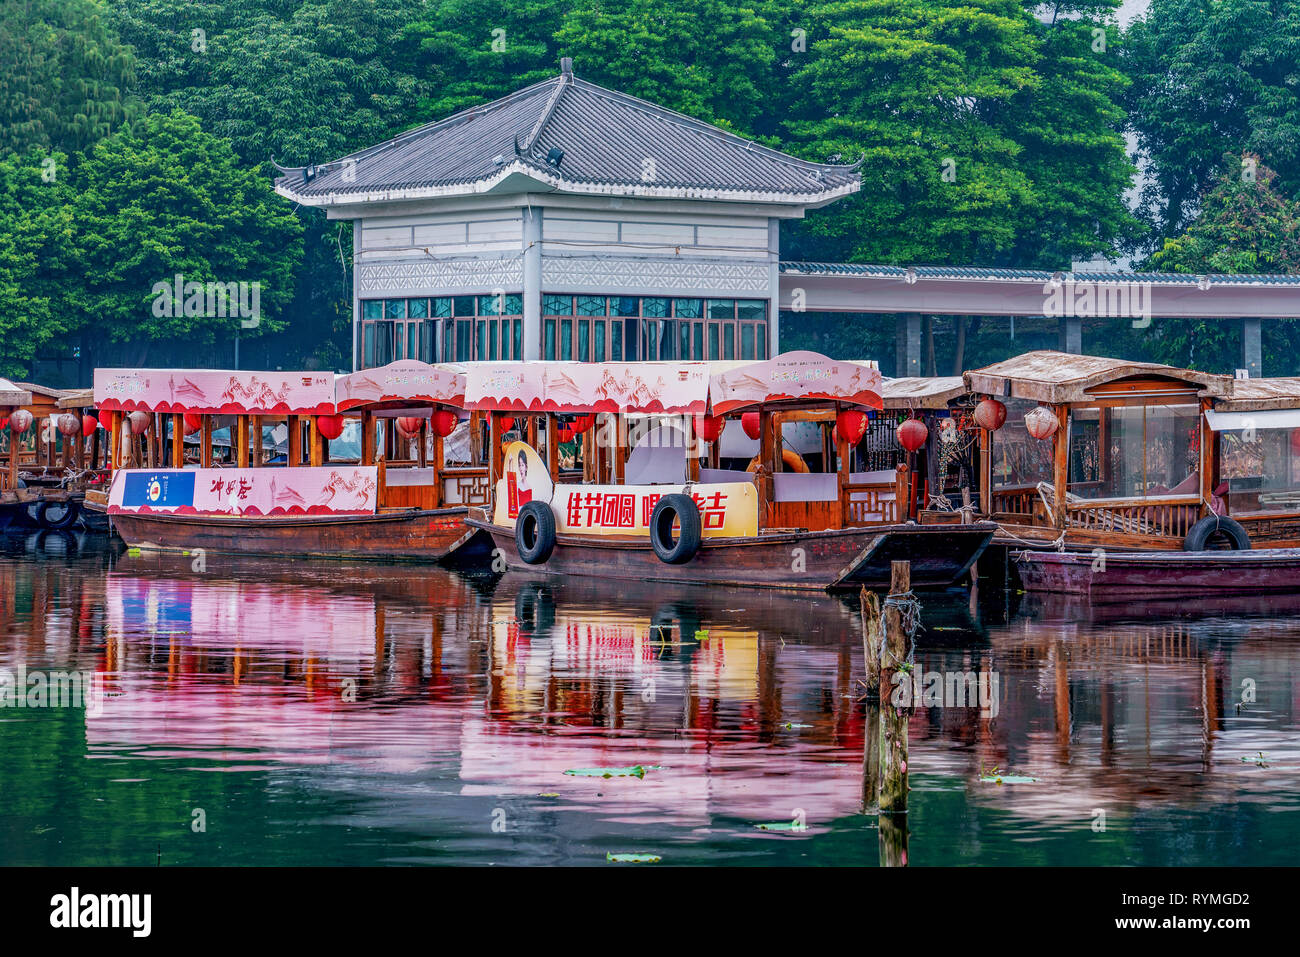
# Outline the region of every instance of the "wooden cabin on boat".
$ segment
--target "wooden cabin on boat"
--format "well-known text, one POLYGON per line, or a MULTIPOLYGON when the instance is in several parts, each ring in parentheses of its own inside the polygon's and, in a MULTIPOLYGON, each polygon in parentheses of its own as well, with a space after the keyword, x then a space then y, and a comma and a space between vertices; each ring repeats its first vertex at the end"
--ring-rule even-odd
POLYGON ((459 427, 465 387, 462 371, 406 360, 337 379, 332 372, 263 372, 199 370, 96 370, 95 405, 109 417, 112 481, 108 493, 87 498, 90 507, 105 510, 128 545, 160 549, 431 560, 445 559, 475 536, 463 523, 468 505, 485 498, 486 466, 469 463, 444 475, 442 442, 459 427), (217 460, 213 436, 218 429, 230 429, 230 461, 217 460), (193 455, 186 454, 185 434, 201 437, 193 455), (266 452, 283 445, 283 460, 266 452))
POLYGON ((1005 420, 995 428, 982 428, 981 513, 999 525, 997 543, 1017 547, 1063 546, 1068 548, 1183 549, 1196 525, 1211 514, 1224 514, 1214 434, 1204 413, 1234 395, 1233 378, 1148 363, 1039 350, 964 375, 967 388, 978 400, 990 402, 975 418, 1005 420))
MULTIPOLYGON (((908 506, 897 516, 898 520, 915 520, 925 524, 971 521, 970 514, 963 516, 960 509, 976 510, 980 486, 979 457, 979 430, 971 419, 974 404, 961 376, 885 378, 881 394, 885 413, 872 422, 867 436, 856 450, 874 461, 877 469, 892 456, 895 469, 905 470, 898 499, 908 506), (897 426, 909 416, 925 424, 926 443, 914 453, 902 448, 896 434, 897 426)), ((881 471, 872 475, 884 477, 881 471)))
POLYGON ((512 567, 614 578, 816 589, 851 587, 888 581, 891 560, 910 558, 917 584, 947 586, 965 574, 993 535, 992 525, 934 526, 903 524, 907 467, 878 475, 855 471, 854 446, 863 440, 870 417, 882 411, 881 376, 875 367, 797 351, 760 362, 686 363, 476 363, 467 367, 466 406, 490 414, 492 507, 472 514, 469 523, 490 533, 512 567), (722 436, 741 429, 752 444, 723 457, 722 436), (792 447, 792 433, 810 429, 815 437, 806 456, 792 447), (579 448, 572 468, 567 468, 562 451, 570 442, 579 448), (502 445, 505 430, 515 429, 521 440, 502 445))

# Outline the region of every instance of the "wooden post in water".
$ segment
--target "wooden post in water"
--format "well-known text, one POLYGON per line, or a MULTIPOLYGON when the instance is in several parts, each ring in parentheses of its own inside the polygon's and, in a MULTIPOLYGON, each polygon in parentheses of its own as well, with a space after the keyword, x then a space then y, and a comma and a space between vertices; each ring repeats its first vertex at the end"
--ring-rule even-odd
POLYGON ((878 597, 863 586, 860 592, 860 615, 866 673, 866 693, 868 700, 880 700, 880 606, 878 597))
MULTIPOLYGON (((900 668, 908 656, 910 636, 905 630, 902 609, 896 604, 887 601, 883 612, 884 632, 884 650, 881 663, 881 683, 879 821, 881 864, 885 866, 907 865, 908 747, 908 718, 911 712, 910 695, 900 698, 909 702, 907 706, 895 703, 901 699, 894 694, 900 682, 913 682, 913 676, 900 668)), ((894 561, 891 566, 890 600, 910 597, 910 562, 894 561)))

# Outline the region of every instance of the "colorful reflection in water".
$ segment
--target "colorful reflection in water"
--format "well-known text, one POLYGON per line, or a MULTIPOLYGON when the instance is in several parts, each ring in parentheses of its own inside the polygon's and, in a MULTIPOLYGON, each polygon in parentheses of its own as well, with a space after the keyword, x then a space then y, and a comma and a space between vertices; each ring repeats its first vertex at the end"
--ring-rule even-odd
MULTIPOLYGON (((861 701, 862 652, 856 602, 750 591, 481 576, 418 566, 208 559, 201 573, 187 559, 117 556, 92 539, 0 537, 0 670, 93 670, 104 682, 102 708, 0 709, 0 862, 21 864, 604 863, 607 853, 658 854, 666 863, 879 864, 877 818, 861 793, 867 708, 861 701), (565 772, 641 767, 640 775, 597 777, 565 772)), ((909 864, 1291 864, 1300 830, 1300 600, 1109 610, 1030 602, 988 590, 974 602, 964 593, 925 597, 916 673, 994 678, 996 700, 984 706, 935 691, 910 717, 909 864), (1037 781, 997 785, 979 780, 993 770, 1037 781)))

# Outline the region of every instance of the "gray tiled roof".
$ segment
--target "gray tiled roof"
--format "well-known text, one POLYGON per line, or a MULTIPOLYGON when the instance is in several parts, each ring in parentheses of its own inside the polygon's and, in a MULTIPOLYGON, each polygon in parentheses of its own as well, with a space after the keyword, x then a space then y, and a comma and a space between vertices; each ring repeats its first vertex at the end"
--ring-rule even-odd
MULTIPOLYGON (((998 267, 930 266, 912 267, 848 263, 799 262, 780 262, 780 273, 793 275, 856 276, 867 278, 903 278, 911 267, 917 279, 964 280, 1014 280, 1047 283, 1057 274, 1048 271, 998 267)), ((1179 285, 1197 285, 1202 277, 1194 274, 1145 272, 1062 271, 1059 275, 1065 281, 1100 283, 1128 282, 1179 285)), ((1206 277, 1213 285, 1300 285, 1300 274, 1211 274, 1206 277)))
POLYGON ((808 162, 765 147, 698 120, 563 73, 496 101, 464 111, 309 171, 285 167, 275 186, 283 194, 304 203, 321 204, 375 198, 408 198, 481 192, 515 172, 537 178, 556 190, 631 195, 819 203, 854 191, 861 185, 856 167, 808 162), (565 152, 557 168, 545 160, 553 147, 565 152), (654 179, 643 177, 646 159, 654 160, 654 179))

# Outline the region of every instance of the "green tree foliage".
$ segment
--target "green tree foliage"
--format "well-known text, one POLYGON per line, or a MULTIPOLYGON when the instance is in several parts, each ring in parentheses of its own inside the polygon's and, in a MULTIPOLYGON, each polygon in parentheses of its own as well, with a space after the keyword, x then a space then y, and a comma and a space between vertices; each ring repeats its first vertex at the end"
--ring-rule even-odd
MULTIPOLYGON (((1218 181, 1199 203, 1201 214, 1182 235, 1167 240, 1146 265, 1156 271, 1197 274, 1300 273, 1300 204, 1289 200, 1276 191, 1277 174, 1252 153, 1242 157, 1222 156, 1218 181)), ((1220 320, 1163 321, 1154 327, 1153 347, 1160 361, 1181 366, 1221 371, 1234 368, 1239 345, 1238 330, 1220 320)), ((1264 325, 1269 353, 1283 358, 1291 370, 1300 351, 1300 331, 1295 320, 1275 320, 1264 325)))
POLYGON ((788 127, 811 159, 863 156, 861 193, 819 215, 795 242, 801 256, 812 245, 824 258, 882 262, 977 263, 1059 267, 1072 258, 1107 250, 1131 225, 1120 195, 1132 176, 1120 133, 1123 115, 1114 103, 1124 79, 1095 46, 1093 30, 1112 4, 1077 5, 1050 24, 1039 23, 1017 0, 840 0, 808 8, 812 57, 794 77, 804 92, 788 127))
POLYGON ((152 308, 155 284, 182 274, 186 282, 261 282, 262 321, 250 334, 275 330, 278 314, 292 298, 296 271, 301 259, 301 226, 290 208, 273 194, 265 169, 243 165, 226 140, 203 132, 197 119, 178 110, 170 115, 150 114, 131 131, 121 131, 95 145, 79 170, 74 212, 81 235, 79 254, 83 278, 68 293, 81 315, 92 317, 110 340, 134 343, 141 365, 152 341, 179 338, 197 347, 234 334, 240 319, 180 315, 158 317, 152 308))
POLYGON ((130 52, 106 25, 100 7, 92 0, 6 0, 0 7, 0 153, 23 153, 35 146, 67 152, 81 150, 128 120, 130 109, 126 91, 133 79, 134 63, 130 52))
POLYGON ((35 151, 27 155, 0 158, 0 376, 25 377, 31 358, 71 329, 76 321, 64 307, 64 292, 78 277, 74 219, 70 206, 72 191, 67 182, 66 156, 35 151))
POLYGON ((1161 236, 1171 236, 1185 228, 1196 214, 1198 198, 1215 183, 1222 154, 1252 151, 1277 172, 1276 188, 1286 196, 1300 196, 1300 4, 1290 0, 1152 0, 1145 17, 1129 27, 1124 44, 1124 67, 1133 80, 1126 101, 1142 152, 1150 159, 1150 179, 1143 192, 1143 213, 1161 236))

